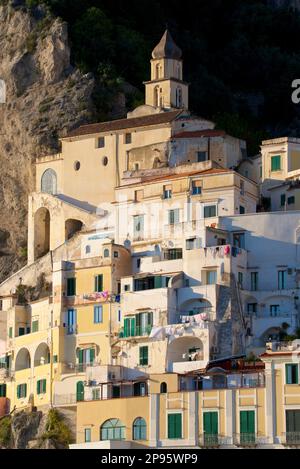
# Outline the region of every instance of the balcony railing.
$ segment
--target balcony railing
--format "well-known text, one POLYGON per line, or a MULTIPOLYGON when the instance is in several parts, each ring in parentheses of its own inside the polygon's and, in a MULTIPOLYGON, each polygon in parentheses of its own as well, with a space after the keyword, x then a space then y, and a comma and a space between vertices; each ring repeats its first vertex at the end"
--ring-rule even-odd
POLYGON ((210 390, 219 389, 244 389, 261 388, 265 387, 265 377, 264 372, 259 372, 257 373, 232 373, 227 375, 223 374, 209 375, 210 374, 200 376, 192 382, 185 382, 184 377, 180 383, 180 391, 210 390))
POLYGON ((284 444, 291 446, 300 446, 300 432, 288 432, 284 434, 283 433, 283 438, 284 444))
POLYGON ((99 363, 94 362, 92 363, 75 364, 73 363, 63 363, 62 366, 62 374, 74 374, 85 373, 88 367, 99 366, 99 363))
POLYGON ((199 445, 204 448, 215 448, 226 445, 231 445, 232 443, 232 438, 224 436, 218 435, 220 434, 216 434, 205 433, 205 434, 200 436, 200 438, 199 445))
POLYGON ((138 326, 129 331, 124 331, 123 327, 119 333, 119 338, 122 338, 145 337, 149 336, 152 330, 153 326, 149 326, 138 326))
POLYGON ((257 435, 254 433, 241 433, 235 435, 233 441, 236 446, 249 447, 253 447, 257 446, 258 442, 257 435))
POLYGON ((280 352, 284 351, 288 352, 289 351, 298 351, 300 354, 300 340, 296 340, 291 342, 286 341, 286 342, 275 341, 271 341, 266 343, 266 351, 276 352, 280 352))

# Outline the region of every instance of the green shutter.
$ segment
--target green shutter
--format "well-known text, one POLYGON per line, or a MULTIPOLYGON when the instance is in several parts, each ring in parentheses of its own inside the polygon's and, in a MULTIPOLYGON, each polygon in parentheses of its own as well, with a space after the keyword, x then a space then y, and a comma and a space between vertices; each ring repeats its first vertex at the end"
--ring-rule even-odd
POLYGON ((24 384, 24 396, 22 397, 26 397, 27 395, 27 384, 24 384))
POLYGON ((83 401, 84 399, 84 385, 82 381, 78 381, 76 387, 76 391, 77 401, 83 401))
POLYGON ((124 321, 124 338, 129 337, 130 324, 130 320, 127 318, 125 318, 124 321))
POLYGON ((6 397, 6 384, 4 383, 5 384, 0 384, 0 397, 6 397))
POLYGON ((32 333, 37 332, 38 332, 39 328, 39 322, 40 321, 36 320, 32 322, 32 333))
POLYGON ((147 366, 148 364, 148 346, 142 346, 139 351, 140 359, 140 365, 143 366, 147 366))
POLYGON ((215 435, 218 434, 218 413, 216 412, 205 412, 203 415, 203 423, 204 433, 207 433, 211 435, 215 435))
POLYGON ((279 155, 275 156, 274 155, 271 159, 271 171, 276 171, 281 170, 281 156, 279 155))
POLYGON ((162 288, 162 281, 163 277, 161 276, 156 276, 154 279, 154 285, 155 289, 162 288))
POLYGON ((78 352, 79 364, 83 364, 84 358, 84 352, 81 348, 78 352))
POLYGON ((101 274, 102 275, 97 275, 95 278, 95 292, 102 292, 103 290, 103 275, 101 274))
POLYGON ((67 296, 75 296, 76 294, 76 278, 68 278, 67 281, 67 296))
POLYGON ((90 350, 90 363, 93 363, 95 359, 95 350, 96 349, 92 348, 90 350))
POLYGON ((136 327, 135 318, 131 318, 130 321, 130 336, 133 337, 136 335, 136 327))
POLYGON ((17 384, 17 397, 19 400, 20 396, 20 389, 21 389, 19 384, 18 386, 17 384))
POLYGON ((180 414, 169 414, 168 417, 168 438, 171 439, 181 439, 182 437, 182 415, 180 414))
POLYGON ((37 383, 37 394, 40 394, 40 380, 38 380, 37 383))
POLYGON ((43 393, 46 393, 46 379, 44 379, 42 383, 42 389, 43 393))
POLYGON ((254 434, 255 432, 255 411, 241 411, 240 414, 240 433, 254 434))

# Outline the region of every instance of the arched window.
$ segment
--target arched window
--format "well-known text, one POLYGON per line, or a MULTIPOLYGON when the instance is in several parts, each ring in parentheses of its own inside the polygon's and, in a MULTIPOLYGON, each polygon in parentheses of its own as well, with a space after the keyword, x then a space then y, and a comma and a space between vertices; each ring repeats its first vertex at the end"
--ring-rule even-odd
POLYGON ((91 252, 91 246, 89 245, 87 245, 85 249, 85 253, 88 254, 92 253, 91 252))
POLYGON ((146 436, 147 431, 147 427, 146 422, 144 419, 139 417, 133 422, 133 440, 146 440, 147 438, 147 434, 146 436))
POLYGON ((156 107, 160 107, 160 91, 159 86, 156 86, 154 89, 154 106, 156 107))
POLYGON ((167 392, 167 384, 166 382, 162 382, 160 386, 160 393, 162 394, 166 394, 167 392))
POLYGON ((157 81, 160 77, 160 64, 156 64, 156 72, 155 74, 157 81))
POLYGON ((106 421, 105 421, 100 428, 100 441, 115 440, 124 440, 125 438, 125 427, 122 422, 118 419, 110 419, 106 421))
POLYGON ((41 190, 42 192, 54 195, 57 193, 57 176, 55 171, 51 169, 47 169, 43 174, 41 180, 41 190))
POLYGON ((104 255, 103 253, 104 257, 105 258, 109 258, 110 257, 110 253, 109 249, 105 248, 107 249, 104 249, 104 255))
POLYGON ((182 91, 181 87, 178 87, 176 90, 176 106, 177 108, 181 108, 182 106, 182 91))

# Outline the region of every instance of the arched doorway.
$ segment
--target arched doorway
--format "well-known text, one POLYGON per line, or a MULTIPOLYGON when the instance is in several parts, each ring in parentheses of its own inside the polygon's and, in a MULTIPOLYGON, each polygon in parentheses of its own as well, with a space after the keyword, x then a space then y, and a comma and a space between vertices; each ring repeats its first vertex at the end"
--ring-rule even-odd
POLYGON ((50 248, 50 213, 48 209, 43 207, 38 209, 34 216, 34 256, 35 260, 45 255, 49 252, 50 248))
POLYGON ((173 368, 173 364, 194 361, 199 361, 203 360, 203 343, 199 338, 191 336, 187 336, 185 337, 181 337, 172 341, 168 346, 167 355, 168 367, 171 371, 173 368))
POLYGON ((82 229, 83 224, 80 220, 72 219, 67 219, 65 223, 65 239, 66 241, 73 237, 74 235, 82 229))
POLYGON ((50 350, 47 344, 45 343, 41 343, 37 348, 35 352, 34 359, 34 365, 35 367, 44 365, 50 363, 50 350))
POLYGON ((31 366, 31 358, 28 349, 24 348, 20 349, 16 357, 15 366, 15 371, 20 371, 25 369, 29 369, 31 366))
POLYGON ((54 195, 57 193, 57 177, 56 172, 52 169, 47 169, 43 174, 41 180, 41 192, 46 193, 54 195))

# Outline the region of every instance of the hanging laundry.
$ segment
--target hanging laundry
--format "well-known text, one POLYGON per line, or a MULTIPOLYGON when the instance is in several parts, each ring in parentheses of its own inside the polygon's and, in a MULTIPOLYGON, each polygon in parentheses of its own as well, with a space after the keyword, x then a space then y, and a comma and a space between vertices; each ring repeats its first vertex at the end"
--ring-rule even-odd
MULTIPOLYGON (((225 246, 224 249, 224 253, 225 255, 229 255, 230 253, 230 246, 225 246)), ((234 249, 233 247, 232 250, 234 249)))

